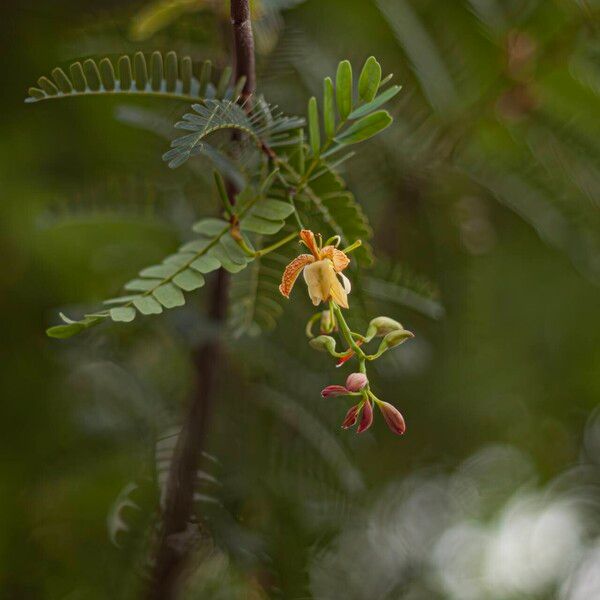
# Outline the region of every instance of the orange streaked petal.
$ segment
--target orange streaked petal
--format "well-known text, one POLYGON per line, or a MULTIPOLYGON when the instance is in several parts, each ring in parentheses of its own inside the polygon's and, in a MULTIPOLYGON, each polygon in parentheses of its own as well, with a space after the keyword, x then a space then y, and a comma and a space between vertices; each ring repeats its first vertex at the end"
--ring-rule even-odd
POLYGON ((344 270, 348 266, 350 262, 350 258, 342 251, 338 249, 333 246, 325 246, 321 251, 321 256, 328 258, 332 261, 334 268, 338 273, 344 270))
POLYGON ((312 253, 314 257, 318 260, 321 258, 318 246, 316 242, 315 236, 313 232, 309 230, 301 230, 299 235, 300 237, 307 247, 312 253))
POLYGON ((279 287, 280 293, 288 299, 296 280, 304 268, 315 261, 314 257, 308 254, 302 254, 297 257, 287 265, 282 276, 282 281, 279 287))

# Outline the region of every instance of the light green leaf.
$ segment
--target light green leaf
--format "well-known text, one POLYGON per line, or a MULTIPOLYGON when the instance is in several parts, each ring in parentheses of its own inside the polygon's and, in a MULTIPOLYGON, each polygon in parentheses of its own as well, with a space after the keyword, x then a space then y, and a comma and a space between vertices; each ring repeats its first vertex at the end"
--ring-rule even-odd
POLYGON ((216 258, 209 256, 201 256, 189 265, 190 267, 197 271, 201 273, 208 273, 216 270, 220 267, 220 263, 216 258))
POLYGON ((383 105, 399 93, 402 88, 398 85, 394 85, 382 93, 369 103, 359 107, 350 114, 348 118, 354 120, 359 118, 372 112, 383 105))
POLYGON ((381 66, 375 58, 372 56, 366 60, 360 75, 358 88, 359 96, 364 102, 370 102, 374 99, 380 84, 382 71, 381 66))
POLYGON ((133 307, 127 306, 117 307, 110 309, 110 316, 113 321, 118 322, 130 322, 134 320, 136 315, 136 311, 133 307))
POLYGON ((232 261, 237 264, 245 264, 248 262, 249 258, 241 249, 240 247, 230 235, 226 235, 221 238, 220 243, 224 248, 227 254, 232 261))
POLYGON ((165 283, 152 292, 154 296, 165 308, 173 308, 179 306, 183 306, 185 303, 185 299, 183 293, 171 283, 165 283))
POLYGON ((151 296, 139 296, 132 302, 138 311, 145 315, 156 314, 162 313, 162 307, 160 303, 151 296))
POLYGON ((200 221, 194 224, 192 228, 194 232, 210 237, 215 236, 219 234, 229 227, 229 224, 223 219, 208 218, 200 221))
POLYGON ((242 220, 241 227, 242 230, 267 235, 271 235, 276 233, 282 229, 284 225, 284 221, 275 221, 267 220, 257 216, 249 215, 242 220))
POLYGON ((231 273, 236 273, 244 269, 247 263, 240 264, 232 261, 225 249, 222 245, 219 244, 211 248, 209 255, 216 259, 224 269, 231 273))
POLYGON ((315 97, 311 97, 308 103, 308 118, 309 140, 312 152, 314 156, 318 156, 321 145, 319 119, 317 101, 315 97))
POLYGON ((143 292, 151 290, 161 283, 161 279, 143 279, 134 279, 126 284, 124 287, 125 290, 132 291, 138 291, 143 292))
POLYGON ((346 60, 339 63, 336 76, 336 98, 339 115, 341 120, 345 120, 352 111, 353 99, 352 80, 353 82, 352 68, 350 62, 346 60))
POLYGON ((271 199, 265 199, 265 200, 258 202, 252 210, 250 214, 269 220, 284 220, 294 212, 294 207, 289 203, 271 199))
POLYGON ((387 111, 382 110, 371 114, 364 117, 352 125, 340 135, 335 138, 336 142, 342 145, 346 145, 360 142, 372 137, 386 128, 392 123, 393 119, 387 111))
POLYGON ((163 264, 149 267, 142 270, 139 274, 142 277, 154 278, 161 279, 165 279, 170 277, 177 272, 178 268, 176 265, 170 264, 163 264))
POLYGON ((204 277, 198 273, 190 269, 186 269, 173 278, 173 282, 184 291, 192 291, 200 288, 204 285, 205 281, 204 277))

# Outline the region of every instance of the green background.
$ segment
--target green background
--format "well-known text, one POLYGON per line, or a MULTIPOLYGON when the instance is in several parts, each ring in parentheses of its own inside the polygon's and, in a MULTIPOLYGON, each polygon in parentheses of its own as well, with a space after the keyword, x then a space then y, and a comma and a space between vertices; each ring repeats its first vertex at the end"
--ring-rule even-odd
MULTIPOLYGON (((600 567, 600 422, 595 411, 600 391, 600 137, 600 56, 598 2, 557 0, 379 0, 308 0, 257 23, 259 90, 288 113, 304 114, 307 100, 344 57, 358 65, 373 53, 404 88, 391 110, 397 120, 380 140, 368 142, 343 171, 373 225, 377 265, 354 284, 370 289, 370 315, 392 315, 417 336, 379 363, 371 379, 378 395, 400 407, 409 428, 401 439, 388 432, 379 414, 371 431, 360 436, 338 428, 347 406, 343 399, 321 400, 319 390, 346 377, 321 355, 309 351, 302 329, 312 310, 307 296, 298 288, 272 333, 230 341, 218 386, 198 505, 205 533, 184 598, 545 598, 588 599, 600 594, 593 575, 600 567)), ((130 23, 144 4, 136 2, 4 1, 0 18, 2 69, 0 160, 0 304, 2 316, 0 498, 0 598, 135 598, 149 568, 148 550, 159 494, 160 454, 167 446, 194 385, 190 350, 211 332, 203 319, 204 292, 170 314, 97 329, 71 341, 48 340, 43 333, 63 309, 73 314, 117 293, 121 284, 174 249, 194 218, 217 211, 211 180, 184 168, 171 173, 160 159, 169 143, 114 118, 125 102, 117 98, 79 98, 24 105, 27 89, 41 75, 80 58, 170 49, 224 66, 229 61, 228 28, 221 6, 188 13, 145 40, 132 40, 130 23)), ((147 99, 131 101, 173 124, 188 107, 183 103, 147 99)))

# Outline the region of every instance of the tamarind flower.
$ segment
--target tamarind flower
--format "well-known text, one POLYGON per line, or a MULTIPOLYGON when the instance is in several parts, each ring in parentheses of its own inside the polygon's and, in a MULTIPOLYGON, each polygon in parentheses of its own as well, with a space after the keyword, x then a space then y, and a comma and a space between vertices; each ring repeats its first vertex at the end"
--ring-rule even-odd
POLYGON ((304 277, 312 303, 316 306, 320 303, 332 300, 341 307, 348 308, 347 296, 351 289, 350 281, 342 272, 348 265, 350 260, 344 252, 331 245, 320 248, 316 241, 314 233, 309 230, 302 230, 299 235, 303 244, 310 250, 311 254, 301 254, 288 264, 284 271, 279 289, 282 295, 288 298, 298 276, 303 272, 304 277))
POLYGON ((325 398, 348 395, 357 395, 362 392, 362 400, 349 409, 342 423, 342 428, 347 429, 355 425, 360 417, 357 433, 361 433, 367 430, 372 424, 374 415, 372 402, 376 404, 380 410, 389 429, 400 436, 405 432, 406 426, 402 414, 391 404, 378 399, 367 389, 368 379, 364 373, 353 373, 348 376, 345 386, 337 385, 330 385, 322 390, 321 395, 325 398))

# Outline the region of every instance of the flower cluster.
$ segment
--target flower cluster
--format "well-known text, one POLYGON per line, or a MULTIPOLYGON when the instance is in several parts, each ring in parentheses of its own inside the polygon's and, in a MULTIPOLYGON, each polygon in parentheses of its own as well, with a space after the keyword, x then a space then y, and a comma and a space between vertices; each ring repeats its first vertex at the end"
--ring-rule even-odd
POLYGON ((342 272, 351 263, 348 254, 358 243, 342 251, 336 248, 340 241, 339 237, 333 238, 323 245, 320 236, 315 236, 310 230, 301 230, 300 235, 301 242, 309 249, 312 254, 301 254, 285 268, 279 290, 287 299, 299 275, 303 272, 310 298, 315 306, 323 302, 328 303, 329 308, 312 316, 307 325, 306 332, 314 349, 326 352, 337 360, 338 367, 353 359, 358 360, 358 372, 353 372, 348 376, 344 385, 329 385, 321 391, 323 399, 340 396, 358 398, 357 402, 348 411, 342 424, 343 429, 350 428, 358 422, 357 433, 365 431, 372 425, 374 405, 378 407, 391 431, 400 435, 406 430, 403 415, 392 405, 377 398, 372 391, 366 372, 367 363, 377 359, 390 349, 398 346, 414 336, 395 320, 382 316, 371 320, 364 335, 351 331, 340 308, 349 309, 348 298, 351 288, 350 283, 342 272), (366 346, 377 338, 381 338, 377 349, 373 354, 366 353, 366 346), (331 333, 337 333, 347 347, 340 352, 336 349, 337 341, 331 333), (319 320, 320 335, 314 337, 312 329, 319 320))

